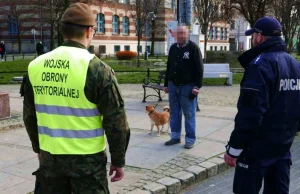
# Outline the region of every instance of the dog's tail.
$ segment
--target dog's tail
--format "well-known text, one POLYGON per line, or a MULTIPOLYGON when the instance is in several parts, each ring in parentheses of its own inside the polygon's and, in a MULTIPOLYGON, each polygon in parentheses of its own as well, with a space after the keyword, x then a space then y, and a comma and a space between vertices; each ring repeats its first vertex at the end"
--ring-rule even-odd
POLYGON ((170 112, 170 110, 169 106, 166 106, 162 109, 166 112, 170 112))

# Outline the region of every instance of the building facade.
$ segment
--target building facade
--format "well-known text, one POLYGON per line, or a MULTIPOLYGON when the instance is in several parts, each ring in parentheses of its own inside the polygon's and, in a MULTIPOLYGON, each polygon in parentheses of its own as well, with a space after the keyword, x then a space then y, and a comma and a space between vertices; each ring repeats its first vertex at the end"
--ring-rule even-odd
MULTIPOLYGON (((50 24, 52 20, 50 20, 49 11, 45 4, 44 0, 28 0, 23 2, 15 0, 1 0, 0 5, 5 11, 0 11, 0 40, 4 40, 7 48, 7 53, 18 53, 20 48, 22 53, 35 53, 35 46, 37 41, 42 41, 45 47, 45 52, 49 51, 50 45, 51 31, 57 31, 57 26, 53 29, 50 24), (14 14, 14 10, 18 10, 18 14, 14 14)), ((141 40, 140 48, 137 48, 137 44, 136 27, 135 4, 134 0, 113 0, 109 1, 95 1, 90 5, 95 15, 97 26, 97 31, 94 37, 91 45, 94 52, 99 55, 108 54, 114 54, 118 51, 127 50, 144 53, 146 49, 150 52, 151 46, 151 37, 149 31, 151 19, 148 22, 148 27, 141 40)), ((167 38, 166 27, 168 21, 176 20, 176 0, 163 0, 157 12, 155 20, 156 21, 154 53, 165 55, 167 54, 167 38)), ((207 50, 229 50, 229 24, 222 22, 217 22, 212 25, 208 40, 207 50)), ((204 43, 204 37, 200 33, 200 48, 204 43)), ((57 40, 57 34, 53 34, 57 40)))
POLYGON ((250 29, 250 24, 241 16, 236 16, 230 23, 230 36, 229 40, 230 44, 230 50, 233 51, 245 51, 250 49, 251 47, 251 36, 246 36, 245 33, 246 30, 250 29))

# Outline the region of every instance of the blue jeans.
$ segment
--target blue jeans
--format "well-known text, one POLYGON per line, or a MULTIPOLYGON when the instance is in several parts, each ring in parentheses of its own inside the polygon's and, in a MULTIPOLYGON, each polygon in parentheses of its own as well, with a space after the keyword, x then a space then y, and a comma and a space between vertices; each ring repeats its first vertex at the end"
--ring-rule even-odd
POLYGON ((169 99, 170 109, 170 116, 171 138, 174 139, 180 139, 181 137, 182 121, 182 112, 185 118, 185 132, 186 130, 185 142, 189 144, 194 143, 196 139, 196 129, 195 131, 196 125, 196 99, 195 97, 192 101, 189 97, 191 95, 194 84, 190 84, 182 86, 178 86, 174 85, 171 81, 168 84, 169 99))

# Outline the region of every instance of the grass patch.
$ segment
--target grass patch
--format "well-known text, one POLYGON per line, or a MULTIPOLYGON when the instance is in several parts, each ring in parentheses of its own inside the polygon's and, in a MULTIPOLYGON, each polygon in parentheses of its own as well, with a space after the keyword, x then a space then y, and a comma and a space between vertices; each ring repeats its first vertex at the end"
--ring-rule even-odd
MULTIPOLYGON (((27 71, 27 67, 31 60, 25 60, 20 60, 4 62, 0 62, 0 72, 11 72, 9 73, 0 73, 0 84, 11 84, 12 77, 18 76, 22 76, 26 73, 17 73, 20 72, 27 71)), ((138 84, 142 84, 146 77, 146 72, 125 73, 117 72, 116 76, 120 84, 129 83, 138 84)), ((151 69, 158 68, 149 64, 145 64, 138 68, 133 64, 119 64, 121 62, 110 59, 105 62, 110 66, 116 71, 146 71, 148 67, 151 69)), ((227 81, 222 78, 215 78, 217 79, 209 78, 205 78, 203 81, 203 85, 209 86, 216 85, 223 85, 227 81)), ((239 84, 242 78, 243 74, 233 74, 233 84, 239 84)), ((150 75, 151 79, 157 79, 158 75, 158 72, 151 72, 150 75)))
POLYGON ((23 71, 27 71, 27 68, 29 64, 32 60, 26 59, 24 60, 18 60, 12 61, 0 62, 0 72, 6 72, 23 71))

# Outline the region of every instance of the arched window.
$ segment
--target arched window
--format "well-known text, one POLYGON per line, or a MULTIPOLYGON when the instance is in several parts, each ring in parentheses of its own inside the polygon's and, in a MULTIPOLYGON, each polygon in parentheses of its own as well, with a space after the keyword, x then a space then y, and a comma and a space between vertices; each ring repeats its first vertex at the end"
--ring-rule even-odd
POLYGON ((218 37, 218 28, 216 27, 214 27, 214 39, 216 40, 218 37))
POLYGON ((220 30, 221 35, 220 33, 220 38, 222 41, 224 36, 223 32, 223 28, 221 26, 221 32, 220 30))
POLYGON ((115 34, 119 34, 120 33, 119 26, 119 16, 115 15, 113 17, 112 26, 112 30, 113 28, 112 33, 115 34))
POLYGON ((101 13, 100 12, 97 16, 97 32, 104 33, 105 33, 105 18, 103 14, 101 13))
POLYGON ((123 33, 127 35, 129 34, 129 19, 126 15, 123 19, 123 33))
POLYGON ((213 33, 213 27, 210 27, 209 35, 209 39, 213 39, 213 35, 214 31, 213 33))

